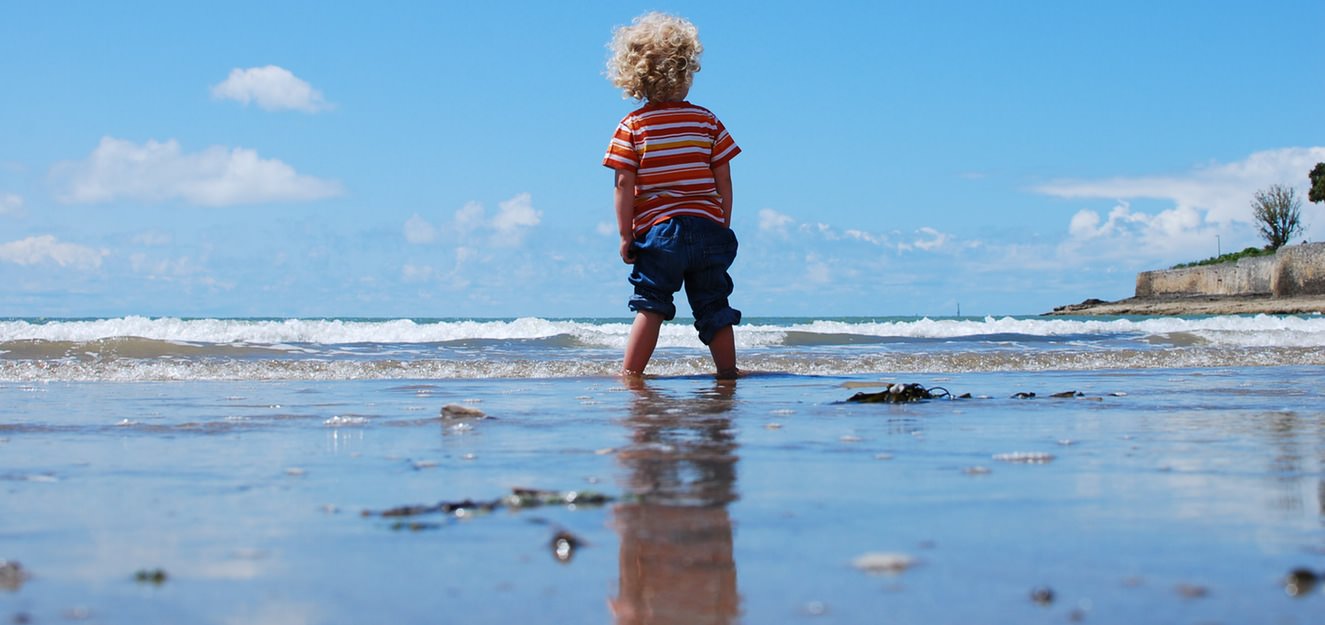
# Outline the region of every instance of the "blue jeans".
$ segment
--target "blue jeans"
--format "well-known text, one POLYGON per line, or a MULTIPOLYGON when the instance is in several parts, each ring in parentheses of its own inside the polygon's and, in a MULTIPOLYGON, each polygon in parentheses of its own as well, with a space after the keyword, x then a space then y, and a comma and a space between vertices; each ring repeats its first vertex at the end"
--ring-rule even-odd
POLYGON ((723 225, 702 217, 679 216, 656 224, 634 243, 635 261, 629 280, 634 287, 634 294, 627 305, 634 312, 646 311, 661 314, 665 320, 674 319, 676 311, 672 296, 684 287, 701 341, 708 346, 717 331, 740 322, 742 313, 729 305, 728 298, 733 291, 733 283, 727 271, 735 259, 738 243, 733 230, 723 225))

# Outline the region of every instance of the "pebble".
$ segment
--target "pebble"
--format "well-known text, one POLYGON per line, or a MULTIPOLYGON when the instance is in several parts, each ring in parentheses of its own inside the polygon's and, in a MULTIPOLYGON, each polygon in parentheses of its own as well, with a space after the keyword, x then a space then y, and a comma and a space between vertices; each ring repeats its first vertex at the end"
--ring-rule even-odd
POLYGON ((572 559, 576 550, 585 544, 583 540, 566 530, 560 530, 554 536, 551 542, 551 545, 554 557, 560 562, 566 563, 572 559))
POLYGON ((468 418, 472 419, 486 417, 485 413, 481 410, 473 407, 456 404, 447 404, 441 409, 440 413, 442 417, 452 419, 468 418))
POLYGON ((21 564, 16 561, 10 561, 0 560, 0 588, 8 590, 16 590, 20 587, 28 577, 27 573, 21 564))
POLYGON ((1033 588, 1030 594, 1031 599, 1035 604, 1046 606, 1052 604, 1055 598, 1055 594, 1052 588, 1045 586, 1033 588))
POLYGON ((1320 576, 1310 569, 1302 568, 1297 568, 1290 572, 1285 581, 1285 590, 1289 596, 1296 597, 1304 596, 1310 593, 1320 580, 1320 576))
POLYGON ((1177 586, 1174 590, 1182 597, 1191 599, 1204 598, 1209 594, 1208 588, 1198 585, 1182 583, 1177 586))
POLYGON ((137 571, 134 576, 135 581, 142 583, 147 583, 159 586, 167 581, 169 575, 162 569, 158 568, 149 570, 146 569, 137 571))

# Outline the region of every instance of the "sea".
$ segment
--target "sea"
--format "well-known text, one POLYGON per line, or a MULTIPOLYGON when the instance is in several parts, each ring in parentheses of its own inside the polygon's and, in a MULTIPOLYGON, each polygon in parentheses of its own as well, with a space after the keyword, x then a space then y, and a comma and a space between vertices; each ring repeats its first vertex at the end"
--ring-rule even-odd
POLYGON ((290 624, 416 623, 807 624, 1133 623, 1314 624, 1325 612, 1325 320, 1321 315, 1183 317, 949 317, 749 318, 735 329, 741 378, 716 381, 709 356, 686 319, 667 323, 643 380, 618 376, 630 319, 173 318, 0 319, 0 622, 290 624), (918 386, 929 399, 891 403, 897 385, 918 386))
MULTIPOLYGON (((102 319, 0 319, 0 381, 285 380, 564 378, 616 374, 631 322, 623 319, 265 319, 123 317, 102 319)), ((920 372, 1096 370, 1325 364, 1325 316, 1241 316, 1137 318, 1005 317, 961 318, 751 318, 735 332, 742 370, 820 376, 920 372)), ((700 375, 712 369, 706 352, 687 323, 682 320, 665 325, 649 373, 667 376, 700 375)))

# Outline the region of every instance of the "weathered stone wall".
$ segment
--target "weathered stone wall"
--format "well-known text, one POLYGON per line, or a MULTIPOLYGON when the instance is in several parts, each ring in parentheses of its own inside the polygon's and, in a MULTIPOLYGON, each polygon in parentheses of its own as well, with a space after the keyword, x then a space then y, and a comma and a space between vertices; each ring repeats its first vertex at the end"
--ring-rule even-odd
POLYGON ((1275 254, 1278 261, 1271 276, 1271 288, 1274 295, 1280 297, 1325 294, 1325 243, 1315 243, 1282 248, 1275 254))
POLYGON ((1275 255, 1241 259, 1236 262, 1179 269, 1149 271, 1138 274, 1135 293, 1137 297, 1188 295, 1260 295, 1280 297, 1308 295, 1325 295, 1325 242, 1283 247, 1275 255))

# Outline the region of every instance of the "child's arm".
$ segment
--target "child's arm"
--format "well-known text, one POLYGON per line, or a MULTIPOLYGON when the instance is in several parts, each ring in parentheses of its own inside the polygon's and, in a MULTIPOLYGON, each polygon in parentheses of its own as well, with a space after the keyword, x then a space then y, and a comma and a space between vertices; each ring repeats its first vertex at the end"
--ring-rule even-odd
POLYGON ((716 188, 721 198, 722 208, 724 215, 724 222, 727 227, 731 227, 733 202, 732 193, 732 182, 730 170, 730 161, 721 164, 713 168, 716 188))
POLYGON ((622 259, 626 264, 633 264, 635 259, 632 248, 634 241, 633 221, 634 211, 636 171, 626 169, 616 169, 614 177, 614 203, 619 233, 621 238, 619 252, 622 259))

